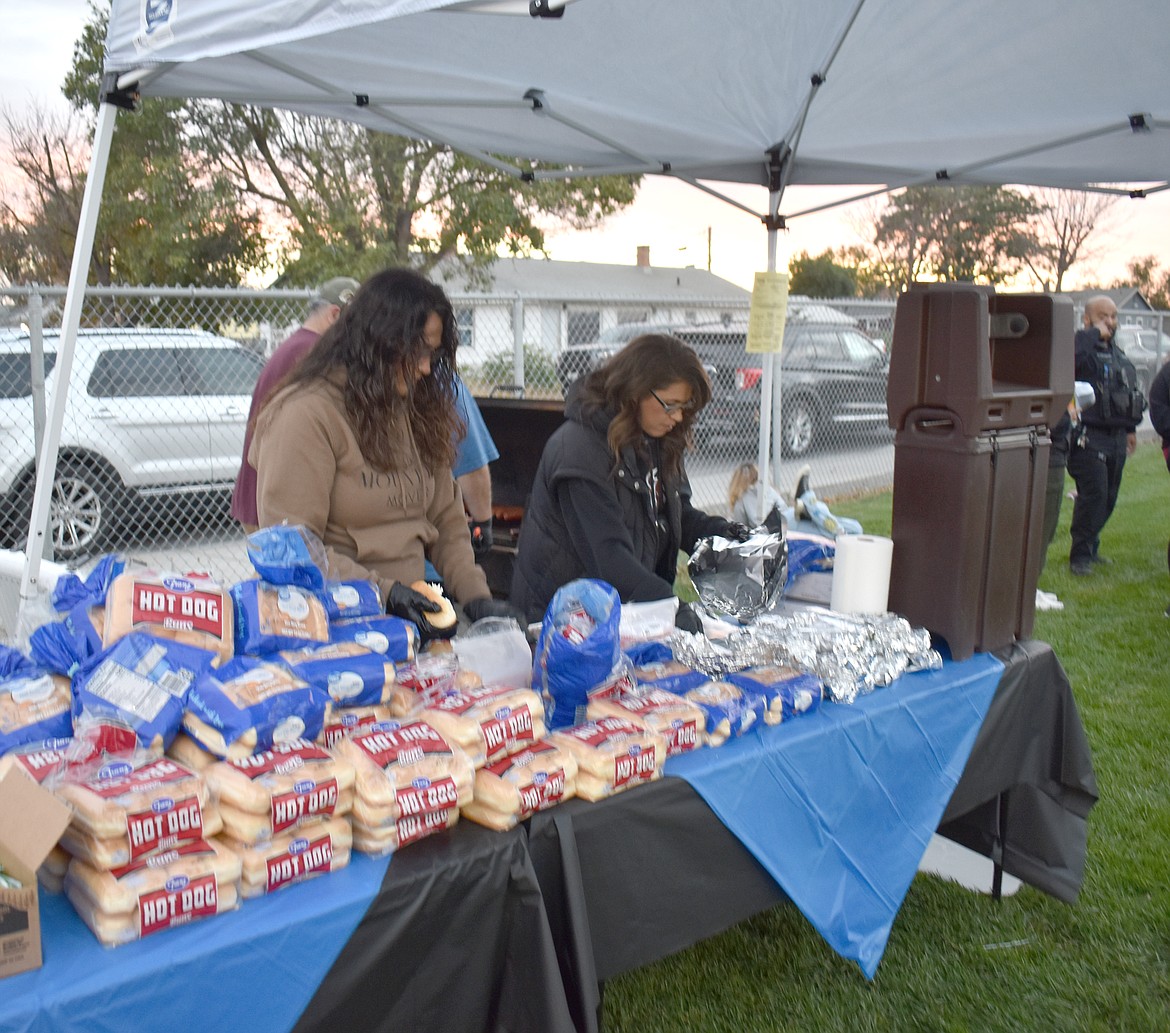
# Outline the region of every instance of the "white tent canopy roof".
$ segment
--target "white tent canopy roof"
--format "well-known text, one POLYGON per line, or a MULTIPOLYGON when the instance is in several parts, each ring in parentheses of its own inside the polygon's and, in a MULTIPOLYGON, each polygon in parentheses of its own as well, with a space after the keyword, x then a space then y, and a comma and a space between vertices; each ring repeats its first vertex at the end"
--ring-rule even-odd
POLYGON ((477 12, 445 0, 113 0, 106 67, 145 95, 216 98, 342 118, 382 131, 436 140, 468 153, 517 156, 524 171, 554 175, 548 164, 572 166, 576 172, 667 172, 685 178, 784 186, 792 184, 1016 183, 1065 187, 1145 184, 1157 190, 1170 178, 1170 4, 1159 0, 981 0, 578 0, 556 19, 477 12), (769 155, 790 160, 769 167, 769 155))

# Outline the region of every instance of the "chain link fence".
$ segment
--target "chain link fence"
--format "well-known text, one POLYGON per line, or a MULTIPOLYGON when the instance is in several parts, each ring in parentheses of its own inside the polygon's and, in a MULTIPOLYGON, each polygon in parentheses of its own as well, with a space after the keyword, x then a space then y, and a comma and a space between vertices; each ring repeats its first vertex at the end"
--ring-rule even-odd
MULTIPOLYGON (((230 492, 238 469, 252 387, 266 355, 302 322, 311 295, 309 291, 155 288, 88 289, 65 413, 51 508, 50 559, 76 569, 100 553, 115 550, 165 569, 210 571, 227 583, 249 575, 241 531, 229 515, 230 492)), ((459 370, 487 413, 490 399, 510 399, 505 418, 522 424, 503 435, 520 454, 504 458, 534 471, 547 431, 525 434, 525 402, 558 403, 568 382, 638 333, 658 328, 678 335, 697 350, 713 381, 713 399, 696 424, 696 448, 687 462, 696 506, 726 514, 729 482, 737 465, 758 460, 764 377, 762 357, 745 352, 748 299, 527 297, 451 293, 460 331, 459 370)), ((790 305, 773 412, 771 480, 787 498, 803 465, 811 466, 811 487, 845 516, 850 496, 892 485, 894 436, 885 423, 885 382, 895 303, 849 299, 814 303, 794 297, 790 305)), ((38 448, 54 386, 64 288, 0 288, 0 545, 23 549, 30 516, 38 448)))

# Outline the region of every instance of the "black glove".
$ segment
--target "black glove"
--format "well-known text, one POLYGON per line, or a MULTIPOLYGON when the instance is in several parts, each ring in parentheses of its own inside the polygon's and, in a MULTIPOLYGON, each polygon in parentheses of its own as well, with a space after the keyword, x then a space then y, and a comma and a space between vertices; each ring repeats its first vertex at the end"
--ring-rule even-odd
POLYGON ((515 620, 523 630, 528 626, 524 614, 510 603, 488 597, 467 600, 463 605, 463 610, 469 621, 474 622, 487 617, 509 618, 515 620))
POLYGON ((484 521, 470 521, 469 525, 470 529, 473 551, 477 559, 484 557, 491 551, 493 540, 492 517, 484 521))
POLYGON ((724 529, 721 534, 727 538, 742 542, 746 541, 752 534, 752 530, 742 523, 727 521, 724 529))
POLYGON ((691 633, 703 634, 703 627, 701 619, 694 609, 688 603, 680 602, 675 617, 675 626, 681 630, 691 633))
POLYGON ((435 628, 430 624, 429 616, 439 613, 443 609, 439 604, 402 582, 394 582, 389 591, 386 604, 386 613, 410 621, 417 626, 422 639, 450 637, 455 634, 457 623, 453 623, 449 628, 435 628))

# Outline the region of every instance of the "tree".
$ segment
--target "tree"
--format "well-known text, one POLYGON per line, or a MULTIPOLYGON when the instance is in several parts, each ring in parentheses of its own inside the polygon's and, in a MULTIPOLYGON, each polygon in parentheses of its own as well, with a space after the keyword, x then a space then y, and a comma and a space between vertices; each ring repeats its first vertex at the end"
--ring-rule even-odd
POLYGON ((1024 256, 1024 262, 1042 291, 1062 291, 1064 277, 1076 262, 1092 257, 1098 250, 1087 247, 1088 237, 1099 228, 1103 218, 1117 201, 1115 196, 1071 190, 1045 189, 1032 193, 1039 208, 1031 218, 1029 232, 1033 243, 1024 256))
POLYGON ((12 282, 60 283, 68 277, 84 185, 87 148, 77 118, 55 118, 37 107, 22 122, 6 111, 3 118, 11 163, 22 180, 23 190, 7 192, 0 200, 0 273, 12 282))
POLYGON ((634 200, 638 177, 526 182, 438 145, 377 132, 343 122, 248 107, 202 105, 196 122, 201 151, 233 182, 238 195, 256 200, 288 229, 286 282, 310 283, 343 267, 359 277, 388 265, 410 262, 425 272, 440 261, 458 256, 474 266, 489 263, 502 249, 514 255, 544 250, 544 223, 558 219, 578 228, 587 228, 634 200))
POLYGON ((838 263, 832 251, 827 250, 817 257, 810 257, 806 250, 789 261, 789 288, 792 293, 818 298, 854 297, 857 293, 857 269, 838 263))
POLYGON ((1006 188, 985 186, 913 186, 890 196, 884 208, 871 207, 868 224, 862 224, 863 237, 868 241, 868 263, 877 281, 896 294, 918 280, 1004 283, 1020 269, 1031 246, 1026 223, 1037 211, 1037 204, 1022 193, 1006 188))
POLYGON ((1137 286, 1154 309, 1170 310, 1170 271, 1161 270, 1156 259, 1152 255, 1132 260, 1128 265, 1129 277, 1125 282, 1116 282, 1113 286, 1137 286))
MULTIPOLYGON (((88 277, 89 283, 184 283, 203 286, 236 284, 248 270, 265 264, 265 243, 257 213, 237 203, 224 181, 208 174, 185 146, 186 113, 180 101, 160 101, 117 119, 107 170, 88 277)), ((22 122, 7 115, 8 145, 24 181, 24 194, 6 197, 0 212, 0 270, 11 279, 60 282, 68 276, 86 176, 88 143, 96 113, 106 17, 91 5, 92 18, 75 44, 73 66, 62 88, 75 113, 64 125, 37 113, 22 122)))

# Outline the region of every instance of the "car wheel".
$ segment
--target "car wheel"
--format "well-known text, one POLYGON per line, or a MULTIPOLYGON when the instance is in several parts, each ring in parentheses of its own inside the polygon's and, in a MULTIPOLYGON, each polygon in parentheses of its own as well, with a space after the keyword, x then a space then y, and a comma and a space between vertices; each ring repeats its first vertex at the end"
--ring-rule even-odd
MULTIPOLYGON (((119 492, 116 475, 97 466, 77 459, 67 459, 59 461, 50 500, 50 536, 54 560, 69 561, 93 555, 103 550, 112 535, 119 492)), ((22 536, 26 533, 32 509, 35 482, 30 481, 25 488, 22 510, 22 536)))
POLYGON ((811 402, 803 398, 794 398, 783 403, 781 438, 782 453, 787 456, 802 456, 810 451, 816 432, 816 412, 811 402))

